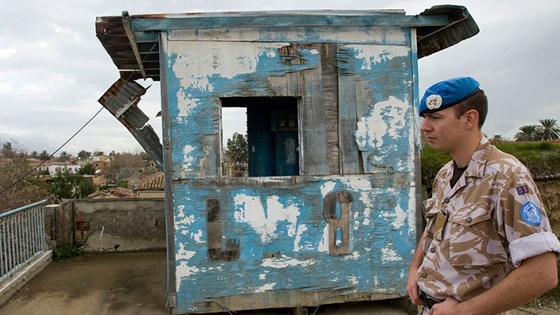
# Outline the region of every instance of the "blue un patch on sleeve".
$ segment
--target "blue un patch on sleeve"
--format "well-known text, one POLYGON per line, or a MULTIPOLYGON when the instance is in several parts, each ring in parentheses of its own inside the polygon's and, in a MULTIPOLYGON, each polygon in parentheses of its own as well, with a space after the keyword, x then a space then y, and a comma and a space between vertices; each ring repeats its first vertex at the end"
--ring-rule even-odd
POLYGON ((538 226, 541 225, 542 221, 542 216, 539 209, 533 202, 529 201, 528 201, 521 206, 520 210, 520 214, 524 222, 525 222, 530 225, 538 226))

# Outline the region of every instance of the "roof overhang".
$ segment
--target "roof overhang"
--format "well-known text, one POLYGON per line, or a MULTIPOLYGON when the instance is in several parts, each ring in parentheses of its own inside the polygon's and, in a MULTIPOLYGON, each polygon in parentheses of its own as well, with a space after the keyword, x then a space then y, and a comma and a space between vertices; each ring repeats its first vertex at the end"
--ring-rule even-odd
POLYGON ((430 8, 418 15, 405 15, 404 10, 342 11, 321 11, 315 12, 297 11, 254 12, 208 13, 141 15, 130 16, 127 11, 120 16, 98 17, 96 23, 96 32, 97 36, 119 70, 121 78, 128 80, 145 79, 150 78, 158 82, 160 77, 159 34, 163 31, 176 30, 245 27, 257 28, 262 27, 272 27, 361 26, 399 26, 417 28, 418 59, 449 47, 478 33, 478 27, 465 7, 452 5, 442 5, 430 8))

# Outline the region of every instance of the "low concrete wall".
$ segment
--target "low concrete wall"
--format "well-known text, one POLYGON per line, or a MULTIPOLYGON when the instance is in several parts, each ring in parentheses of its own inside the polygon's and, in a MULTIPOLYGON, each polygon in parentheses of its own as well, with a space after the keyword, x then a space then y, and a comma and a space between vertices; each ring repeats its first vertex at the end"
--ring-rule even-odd
POLYGON ((85 252, 108 252, 166 250, 166 229, 164 215, 164 200, 160 199, 105 199, 103 200, 73 200, 73 208, 74 244, 81 246, 85 252))
POLYGON ((46 205, 44 209, 44 220, 46 240, 51 250, 53 250, 59 247, 73 243, 73 228, 74 224, 73 219, 73 208, 71 202, 65 202, 67 203, 46 205))
POLYGON ((1 282, 0 283, 0 308, 28 282, 46 267, 51 262, 52 256, 52 250, 48 250, 39 254, 26 265, 17 271, 8 278, 1 282))

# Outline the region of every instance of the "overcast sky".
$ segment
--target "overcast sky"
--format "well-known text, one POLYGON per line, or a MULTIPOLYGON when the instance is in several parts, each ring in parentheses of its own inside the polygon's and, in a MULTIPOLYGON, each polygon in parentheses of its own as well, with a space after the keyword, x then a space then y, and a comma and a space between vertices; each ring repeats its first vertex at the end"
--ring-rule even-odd
MULTIPOLYGON (((28 152, 46 150, 50 153, 59 148, 102 107, 97 101, 118 77, 117 69, 95 35, 95 17, 100 16, 120 16, 124 10, 131 14, 279 10, 318 10, 322 9, 343 10, 404 9, 407 15, 415 15, 435 5, 450 3, 439 1, 398 1, 346 0, 340 1, 296 0, 270 1, 252 0, 237 1, 215 0, 164 1, 66 0, 37 1, 33 0, 19 0, 2 7, 0 14, 0 142, 13 141, 28 152)), ((489 136, 499 135, 511 139, 521 125, 537 124, 540 118, 552 118, 560 121, 560 64, 558 60, 560 20, 560 0, 528 1, 524 0, 478 1, 454 2, 467 7, 481 29, 479 34, 450 48, 419 60, 420 92, 433 83, 447 78, 468 75, 476 78, 488 95, 490 102, 489 116, 483 132, 489 136)), ((99 115, 57 154, 63 151, 76 155, 79 150, 112 152, 140 152, 141 148, 131 134, 104 108, 99 115)), ((149 123, 161 135, 161 122, 156 115, 160 106, 160 88, 158 82, 138 80, 144 86, 152 85, 138 106, 150 117, 149 123)))

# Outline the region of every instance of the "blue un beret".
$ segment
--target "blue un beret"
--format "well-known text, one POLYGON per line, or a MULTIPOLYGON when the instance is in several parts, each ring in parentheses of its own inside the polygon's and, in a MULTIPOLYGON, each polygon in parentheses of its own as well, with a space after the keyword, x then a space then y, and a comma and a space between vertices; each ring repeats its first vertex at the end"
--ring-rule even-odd
POLYGON ((430 113, 439 111, 452 106, 461 102, 479 91, 479 83, 474 79, 470 77, 462 77, 460 78, 455 78, 436 83, 427 89, 420 103, 419 112, 420 116, 424 117, 424 113, 430 113))

